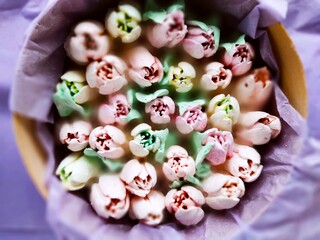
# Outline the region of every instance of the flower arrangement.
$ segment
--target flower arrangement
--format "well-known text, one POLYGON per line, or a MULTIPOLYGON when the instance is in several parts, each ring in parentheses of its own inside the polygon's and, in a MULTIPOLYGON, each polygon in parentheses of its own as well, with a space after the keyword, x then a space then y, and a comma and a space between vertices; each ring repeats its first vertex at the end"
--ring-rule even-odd
POLYGON ((181 4, 174 4, 167 9, 147 10, 142 15, 136 6, 125 4, 119 6, 106 16, 105 25, 95 21, 83 21, 75 26, 66 41, 65 50, 70 59, 79 65, 79 70, 69 69, 61 78, 53 98, 60 117, 57 129, 60 143, 72 152, 59 165, 56 172, 65 188, 71 191, 88 188, 90 202, 97 215, 106 219, 120 219, 126 216, 148 225, 159 225, 170 213, 180 223, 187 226, 198 224, 205 216, 204 205, 214 210, 229 209, 236 206, 245 192, 245 184, 255 181, 263 170, 260 154, 253 146, 266 144, 280 134, 281 126, 280 119, 263 111, 273 90, 271 75, 266 67, 252 69, 257 53, 244 35, 230 43, 221 43, 219 27, 190 19, 181 4), (113 49, 114 44, 121 44, 123 51, 113 49))

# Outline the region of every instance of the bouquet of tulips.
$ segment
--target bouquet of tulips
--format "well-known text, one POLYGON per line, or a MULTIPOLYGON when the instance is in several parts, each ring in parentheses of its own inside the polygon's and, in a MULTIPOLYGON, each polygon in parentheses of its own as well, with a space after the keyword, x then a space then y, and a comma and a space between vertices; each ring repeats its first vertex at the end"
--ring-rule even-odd
POLYGON ((183 225, 196 225, 203 219, 206 211, 229 209, 236 206, 245 192, 245 184, 255 181, 263 171, 260 155, 255 146, 266 144, 280 134, 281 126, 279 118, 263 111, 273 91, 273 84, 268 67, 253 68, 257 55, 250 40, 242 34, 232 42, 221 43, 219 28, 208 23, 188 18, 188 14, 180 2, 166 9, 148 10, 142 14, 135 5, 120 5, 107 14, 104 24, 93 20, 82 21, 73 28, 64 45, 66 52, 74 67, 66 70, 57 86, 53 98, 59 116, 56 125, 59 142, 67 148, 68 156, 61 161, 56 171, 66 189, 72 191, 87 189, 91 205, 100 217, 118 219, 128 217, 148 225, 159 225, 171 214, 183 225))

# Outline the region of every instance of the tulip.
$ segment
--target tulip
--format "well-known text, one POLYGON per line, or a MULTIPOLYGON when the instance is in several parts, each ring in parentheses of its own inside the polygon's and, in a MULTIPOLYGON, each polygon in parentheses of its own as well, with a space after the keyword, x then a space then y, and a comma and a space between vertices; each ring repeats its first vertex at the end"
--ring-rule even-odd
POLYGON ((230 84, 232 77, 232 73, 229 69, 225 69, 224 65, 218 62, 213 62, 209 64, 208 64, 205 69, 206 73, 201 77, 201 85, 204 90, 215 90, 219 88, 220 86, 223 90, 224 89, 230 84))
POLYGON ((118 123, 122 125, 126 123, 127 122, 126 118, 127 118, 131 110, 131 107, 126 96, 122 94, 118 94, 114 95, 109 95, 109 104, 102 104, 99 109, 98 114, 98 118, 101 123, 106 124, 111 124, 118 123))
POLYGON ((62 82, 57 84, 56 91, 53 96, 53 100, 58 110, 60 116, 64 117, 68 116, 75 111, 80 113, 86 116, 84 108, 80 105, 92 100, 96 97, 95 92, 86 84, 85 75, 82 71, 69 71, 64 74, 61 77, 62 82))
POLYGON ((186 62, 180 62, 177 67, 170 67, 168 74, 169 82, 169 84, 174 86, 177 92, 181 92, 182 93, 187 92, 191 90, 193 86, 193 84, 191 80, 196 77, 196 72, 193 66, 190 64, 186 62))
POLYGON ((206 113, 202 111, 202 102, 196 101, 192 102, 187 102, 178 104, 179 106, 179 111, 180 115, 176 119, 176 126, 179 132, 183 134, 188 134, 192 132, 193 131, 202 131, 206 128, 207 122, 207 115, 206 113))
POLYGON ((166 96, 161 97, 157 98, 156 99, 150 102, 145 105, 145 112, 151 114, 151 120, 153 123, 160 124, 164 124, 169 123, 171 119, 170 115, 174 114, 175 110, 175 105, 173 101, 170 97, 166 96))
POLYGON ((133 196, 132 200, 131 198, 131 203, 129 213, 131 217, 131 218, 140 220, 141 223, 154 226, 154 225, 158 225, 163 219, 163 215, 164 217, 163 211, 165 207, 165 199, 164 195, 160 192, 159 191, 151 190, 148 195, 143 198, 137 196, 133 196))
POLYGON ((190 21, 188 24, 188 31, 186 36, 183 41, 183 48, 188 54, 194 58, 199 59, 206 57, 210 57, 215 54, 218 49, 219 45, 220 36, 220 32, 217 28, 212 26, 208 26, 202 22, 194 21, 190 21))
POLYGON ((132 50, 128 56, 129 68, 128 74, 130 78, 134 81, 139 85, 143 87, 149 87, 153 84, 161 81, 163 77, 163 68, 161 63, 158 58, 154 57, 146 48, 142 47, 138 47, 132 50))
POLYGON ((103 167, 99 159, 95 158, 88 157, 80 154, 81 153, 73 153, 65 158, 59 165, 56 171, 56 175, 58 175, 63 185, 67 190, 72 191, 78 190, 84 187, 94 178, 98 177, 103 167))
POLYGON ((159 131, 153 131, 151 127, 147 124, 143 123, 137 126, 132 130, 131 135, 131 136, 135 138, 129 142, 129 147, 132 153, 136 156, 140 157, 144 157, 148 156, 150 152, 154 152, 158 151, 161 146, 164 145, 165 140, 168 133, 168 129, 162 130, 161 133, 163 133, 164 137, 162 138, 158 136, 159 131))
POLYGON ((229 159, 225 163, 224 167, 226 171, 230 173, 233 176, 241 178, 244 182, 252 182, 256 180, 260 175, 263 168, 263 167, 260 163, 261 158, 259 153, 253 148, 248 146, 238 145, 235 146, 233 157, 229 159))
POLYGON ((83 150, 88 144, 89 142, 88 140, 92 127, 90 123, 85 121, 77 120, 70 123, 64 122, 66 123, 63 123, 60 129, 59 135, 60 141, 62 144, 66 144, 68 148, 69 149, 74 152, 83 150))
POLYGON ((233 76, 239 76, 247 72, 251 69, 252 65, 252 60, 254 59, 255 55, 254 50, 251 44, 245 42, 244 37, 243 35, 235 44, 231 44, 230 48, 226 50, 222 58, 222 62, 223 62, 225 66, 229 67, 232 72, 233 76))
POLYGON ((270 97, 272 93, 273 87, 273 83, 270 79, 270 73, 266 67, 265 67, 254 70, 251 74, 242 77, 237 81, 233 90, 232 91, 233 96, 237 99, 242 109, 246 111, 255 111, 259 110, 263 108, 270 97))
POLYGON ((167 193, 165 201, 166 207, 169 212, 174 215, 177 220, 182 224, 188 226, 195 225, 201 221, 204 216, 204 212, 201 207, 205 203, 205 199, 203 195, 200 191, 193 187, 189 186, 183 186, 180 190, 174 189, 171 190, 167 193))
POLYGON ((125 185, 119 178, 117 175, 104 175, 99 177, 99 182, 92 185, 90 196, 90 201, 93 208, 100 217, 107 219, 112 218, 119 219, 125 216, 128 211, 130 203, 129 196, 126 191, 125 185))
POLYGON ((124 4, 119 6, 119 11, 114 11, 106 18, 105 25, 111 36, 115 38, 120 37, 123 43, 130 43, 138 39, 141 34, 141 28, 139 24, 141 21, 141 16, 138 10, 134 7, 128 4, 124 4))
POLYGON ((77 24, 68 38, 64 46, 65 50, 66 50, 67 54, 71 59, 80 64, 86 64, 93 60, 97 60, 104 56, 109 50, 109 40, 106 34, 103 26, 101 23, 94 21, 85 21, 77 24))
POLYGON ((115 159, 119 158, 123 156, 125 152, 123 148, 123 146, 126 142, 126 138, 124 133, 119 129, 113 126, 107 125, 103 127, 102 126, 96 127, 91 133, 89 137, 89 143, 91 148, 95 150, 97 150, 98 155, 102 157, 113 159, 115 159))
POLYGON ((195 163, 192 157, 188 155, 188 152, 183 148, 179 146, 175 145, 170 147, 167 151, 167 160, 168 161, 163 164, 163 171, 165 175, 170 181, 181 180, 186 180, 189 175, 192 176, 194 175, 196 170, 195 165, 195 163))
POLYGON ((203 141, 202 140, 202 145, 205 145, 209 143, 214 143, 212 148, 208 154, 206 155, 206 159, 213 165, 219 165, 224 163, 227 159, 227 158, 232 156, 233 154, 233 137, 231 133, 227 131, 220 131, 216 128, 213 128, 208 130, 204 133, 205 137, 203 141))
POLYGON ((67 72, 61 76, 62 84, 66 85, 69 91, 69 92, 73 99, 75 103, 80 104, 82 104, 91 100, 95 98, 95 94, 86 83, 85 74, 81 71, 69 71, 67 72))
POLYGON ((154 166, 147 162, 145 163, 139 163, 139 161, 135 159, 133 159, 128 162, 125 165, 122 170, 120 174, 120 178, 125 182, 127 190, 133 194, 138 196, 141 197, 145 197, 150 191, 152 187, 154 187, 157 181, 157 174, 155 169, 154 166))
POLYGON ((208 194, 205 200, 207 205, 213 209, 218 210, 228 209, 232 208, 237 205, 243 195, 245 191, 245 187, 243 181, 239 178, 219 173, 215 173, 203 181, 203 186, 202 184, 203 190, 208 194))
POLYGON ((240 109, 239 105, 237 101, 234 97, 227 95, 226 97, 224 94, 220 94, 211 99, 211 100, 208 107, 208 112, 210 116, 210 121, 212 125, 220 130, 230 131, 231 133, 232 129, 232 126, 238 122, 239 117, 240 113, 240 109))
POLYGON ((107 95, 111 94, 120 90, 123 86, 127 84, 127 81, 125 76, 126 64, 119 58, 115 56, 111 55, 104 55, 101 60, 90 63, 86 71, 86 76, 88 84, 91 88, 97 88, 100 94, 107 95))
POLYGON ((268 113, 260 111, 253 112, 248 112, 240 115, 239 122, 235 133, 236 139, 235 137, 237 143, 250 146, 255 145, 262 145, 268 143, 272 139, 276 138, 279 134, 281 130, 281 123, 279 118, 275 116, 269 115, 268 113))
POLYGON ((177 11, 170 12, 166 14, 162 21, 158 21, 156 25, 148 32, 148 38, 150 42, 154 47, 159 48, 166 46, 171 48, 174 47, 181 42, 184 38, 187 32, 188 31, 184 21, 184 13, 179 10, 175 10, 177 11))

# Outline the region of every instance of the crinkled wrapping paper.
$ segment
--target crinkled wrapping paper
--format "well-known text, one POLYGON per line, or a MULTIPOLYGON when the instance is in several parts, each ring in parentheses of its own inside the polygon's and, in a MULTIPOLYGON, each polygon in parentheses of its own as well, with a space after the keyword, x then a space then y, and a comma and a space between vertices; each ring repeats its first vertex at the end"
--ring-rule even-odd
MULTIPOLYGON (((62 46, 71 26, 85 16, 84 12, 90 12, 94 4, 100 4, 101 1, 78 0, 74 1, 62 0, 58 1, 50 1, 44 10, 34 23, 29 30, 20 58, 17 69, 17 76, 12 90, 11 101, 11 109, 37 120, 38 124, 38 135, 48 153, 48 166, 47 183, 49 191, 48 208, 48 219, 60 239, 180 239, 225 239, 233 236, 244 237, 243 230, 259 222, 261 215, 266 215, 265 210, 269 208, 281 192, 289 177, 298 152, 305 132, 305 123, 301 116, 294 110, 278 87, 275 88, 275 96, 276 110, 281 118, 283 127, 282 134, 270 145, 264 150, 263 163, 265 167, 262 175, 255 183, 248 185, 246 193, 236 208, 228 211, 211 211, 200 224, 194 227, 184 228, 173 223, 162 225, 155 228, 140 224, 133 226, 108 224, 97 216, 86 201, 64 190, 58 179, 53 174, 55 165, 54 152, 54 140, 48 128, 48 123, 53 121, 52 108, 52 95, 55 90, 55 86, 63 70, 65 54, 62 46)), ((230 1, 217 0, 218 5, 225 11, 233 15, 240 20, 239 28, 251 37, 259 39, 261 55, 270 68, 277 74, 277 67, 270 46, 267 34, 261 27, 266 27, 284 18, 287 6, 284 1, 275 1, 261 0, 259 4, 255 1, 234 0, 230 1)))

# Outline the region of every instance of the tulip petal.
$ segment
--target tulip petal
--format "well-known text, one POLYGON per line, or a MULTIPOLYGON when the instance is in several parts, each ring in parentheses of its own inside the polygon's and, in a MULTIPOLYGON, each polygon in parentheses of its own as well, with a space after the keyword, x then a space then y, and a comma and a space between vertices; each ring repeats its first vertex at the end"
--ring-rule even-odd
POLYGON ((133 181, 134 177, 138 176, 141 171, 142 166, 141 165, 138 160, 134 159, 133 159, 126 163, 122 170, 120 174, 120 177, 124 182, 129 183, 133 181))
POLYGON ((204 212, 201 208, 197 207, 194 207, 187 210, 180 209, 175 213, 175 217, 178 221, 184 225, 188 226, 195 225, 201 221, 204 216, 204 212))

